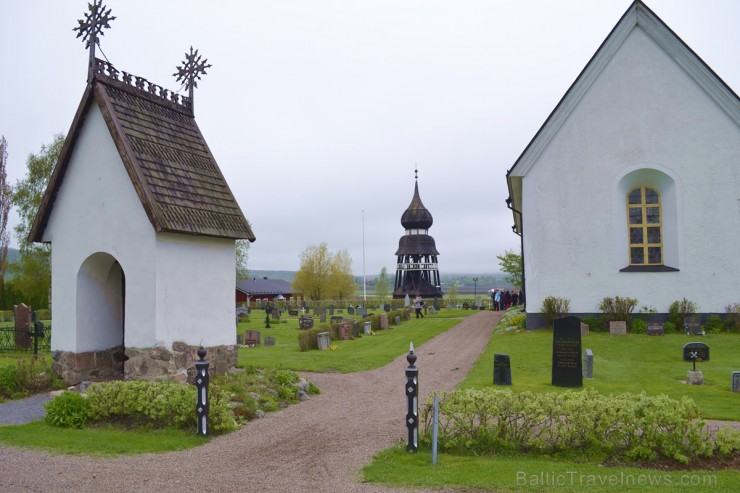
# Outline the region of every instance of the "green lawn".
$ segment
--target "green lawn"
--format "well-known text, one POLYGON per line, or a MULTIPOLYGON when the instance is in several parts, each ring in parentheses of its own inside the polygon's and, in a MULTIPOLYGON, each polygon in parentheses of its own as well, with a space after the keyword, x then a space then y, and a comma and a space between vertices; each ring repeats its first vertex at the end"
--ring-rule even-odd
MULTIPOLYGON (((590 349, 594 352, 594 379, 584 379, 584 388, 591 387, 605 394, 631 393, 665 394, 677 400, 686 395, 696 402, 705 418, 729 420, 740 420, 740 394, 730 392, 731 373, 740 369, 740 334, 720 334, 703 337, 688 337, 682 334, 655 336, 632 334, 621 336, 592 332, 581 339, 583 350, 590 349), (710 361, 698 363, 697 368, 703 372, 705 384, 701 386, 681 384, 692 364, 682 361, 682 345, 694 341, 705 342, 710 348, 710 361)), ((552 330, 534 331, 494 335, 482 356, 460 387, 488 387, 492 385, 493 353, 507 354, 511 357, 512 390, 541 392, 566 390, 551 385, 552 330)))
MULTIPOLYGON (((338 372, 345 373, 369 370, 384 366, 400 355, 408 352, 410 341, 417 347, 459 323, 462 317, 476 313, 470 310, 443 310, 434 315, 428 315, 423 319, 412 319, 397 326, 392 325, 389 330, 380 331, 371 336, 363 336, 355 340, 330 342, 334 349, 320 351, 316 350, 301 352, 298 345, 298 317, 282 318, 287 322, 271 323, 271 329, 265 329, 264 311, 254 310, 249 323, 239 323, 238 333, 243 335, 246 329, 259 329, 263 342, 265 336, 275 336, 276 345, 271 347, 261 346, 253 348, 239 348, 239 366, 270 367, 281 367, 297 371, 326 372, 338 372)), ((320 325, 317 318, 315 327, 320 325)))
POLYGON ((727 493, 740 491, 740 471, 734 470, 711 471, 705 470, 664 471, 660 470, 623 467, 605 467, 597 464, 572 462, 555 459, 520 455, 512 456, 480 457, 440 454, 436 465, 431 464, 431 453, 427 451, 415 453, 406 452, 405 446, 398 446, 378 453, 373 462, 363 469, 364 482, 377 482, 397 487, 434 488, 459 488, 463 491, 474 489, 500 493, 509 492, 529 492, 670 493, 681 492, 704 493, 727 493))
POLYGON ((27 424, 0 426, 0 442, 6 445, 46 450, 54 453, 69 454, 114 455, 127 455, 145 453, 155 453, 187 449, 204 443, 208 440, 196 436, 194 431, 143 429, 126 430, 118 427, 97 427, 81 429, 60 428, 48 425, 41 421, 27 424))

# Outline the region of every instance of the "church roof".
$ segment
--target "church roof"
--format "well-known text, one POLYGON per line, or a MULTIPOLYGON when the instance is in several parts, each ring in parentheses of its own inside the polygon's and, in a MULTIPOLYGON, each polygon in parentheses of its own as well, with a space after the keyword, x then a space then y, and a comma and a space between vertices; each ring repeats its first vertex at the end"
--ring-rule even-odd
POLYGON ((429 229, 433 223, 433 219, 431 214, 425 207, 420 199, 418 187, 418 182, 415 182, 415 188, 412 200, 409 206, 402 215, 401 220, 402 226, 406 229, 429 229))
POLYGON ((507 181, 509 189, 509 205, 513 210, 515 224, 514 229, 517 233, 521 233, 522 187, 522 178, 534 164, 602 72, 634 28, 640 28, 679 65, 734 122, 740 124, 740 100, 730 87, 677 35, 651 10, 640 0, 635 0, 626 11, 581 72, 511 168, 507 173, 507 181))
POLYGON ((236 285, 236 289, 252 296, 269 295, 277 295, 281 294, 286 295, 290 295, 301 292, 298 290, 293 290, 290 282, 278 279, 252 279, 248 280, 238 281, 236 285))
POLYGON ((96 59, 94 75, 87 86, 51 178, 29 236, 30 241, 41 241, 59 190, 63 183, 76 142, 92 104, 96 104, 99 108, 142 205, 155 231, 249 240, 254 241, 255 237, 215 160, 192 114, 192 101, 139 77, 116 70, 111 64, 96 59))

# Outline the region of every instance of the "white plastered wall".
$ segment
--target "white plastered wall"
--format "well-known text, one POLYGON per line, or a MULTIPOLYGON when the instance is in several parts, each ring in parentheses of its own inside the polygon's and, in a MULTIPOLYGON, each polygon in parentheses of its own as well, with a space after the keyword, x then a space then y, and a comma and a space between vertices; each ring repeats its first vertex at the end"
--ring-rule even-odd
POLYGON ((740 255, 736 252, 740 241, 740 128, 714 101, 640 29, 634 29, 523 179, 524 248, 528 311, 537 313, 545 296, 552 295, 571 299, 571 313, 598 313, 598 302, 605 296, 630 296, 665 313, 671 301, 685 297, 697 303, 701 313, 723 312, 725 304, 737 300, 737 283, 740 276, 740 255), (680 272, 623 273, 618 270, 628 265, 625 196, 621 187, 626 186, 629 173, 642 169, 655 169, 671 179, 673 188, 663 204, 668 236, 675 236, 675 243, 669 246, 666 263, 680 272))
POLYGON ((86 270, 100 264, 106 254, 118 261, 125 277, 125 346, 141 348, 160 346, 170 348, 174 341, 210 346, 235 343, 234 319, 235 253, 233 240, 174 234, 156 234, 137 195, 98 107, 93 103, 82 128, 44 233, 44 241, 52 241, 52 284, 53 316, 52 349, 79 353, 105 349, 121 343, 108 331, 91 334, 78 333, 79 316, 87 320, 98 319, 105 324, 115 319, 103 297, 92 296, 90 305, 78 297, 78 278, 92 279, 85 289, 94 289, 94 282, 109 283, 102 269, 90 276, 86 270))

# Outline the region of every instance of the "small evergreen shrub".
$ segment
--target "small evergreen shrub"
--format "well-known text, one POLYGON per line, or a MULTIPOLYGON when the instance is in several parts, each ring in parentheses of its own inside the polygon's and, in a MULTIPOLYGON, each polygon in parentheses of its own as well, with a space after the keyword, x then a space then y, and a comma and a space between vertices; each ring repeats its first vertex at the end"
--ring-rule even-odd
POLYGON ((665 334, 675 334, 676 332, 676 326, 673 322, 669 321, 666 321, 663 325, 665 334))
POLYGON ((676 325, 676 327, 683 327, 685 318, 689 317, 695 314, 698 308, 698 306, 693 302, 683 298, 684 299, 672 302, 669 308, 669 312, 668 319, 676 325))
POLYGON ((90 406, 86 398, 75 392, 65 391, 44 405, 46 411, 44 422, 52 426, 72 428, 81 428, 88 422, 90 415, 90 406))
POLYGON ((638 299, 634 298, 615 296, 614 298, 610 297, 603 298, 599 305, 599 309, 603 312, 603 317, 606 322, 619 321, 629 322, 631 318, 631 314, 638 303, 638 299))
POLYGON ((591 315, 581 318, 581 322, 589 326, 589 331, 600 332, 604 332, 608 330, 608 326, 605 322, 603 318, 591 315))
POLYGON ((648 323, 644 320, 639 318, 636 318, 631 321, 630 326, 630 332, 637 334, 646 334, 647 330, 648 323))
POLYGON ((718 334, 727 328, 724 320, 718 315, 710 315, 705 322, 703 327, 705 332, 709 333, 718 334))
POLYGON ((553 326, 554 319, 567 315, 569 312, 569 299, 565 298, 560 298, 552 296, 548 296, 543 299, 542 305, 540 310, 548 326, 553 326))

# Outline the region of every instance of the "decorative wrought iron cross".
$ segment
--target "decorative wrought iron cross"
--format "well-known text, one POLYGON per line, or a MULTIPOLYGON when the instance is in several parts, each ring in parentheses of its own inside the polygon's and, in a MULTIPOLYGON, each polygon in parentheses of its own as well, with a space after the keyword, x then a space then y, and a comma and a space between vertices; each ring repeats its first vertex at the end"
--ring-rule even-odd
POLYGON ((72 30, 78 31, 77 38, 82 37, 82 41, 86 43, 86 48, 89 48, 90 52, 88 72, 88 82, 92 79, 94 70, 95 52, 95 47, 100 44, 98 37, 104 35, 103 28, 110 28, 110 22, 117 17, 111 15, 111 9, 106 9, 101 0, 95 0, 87 5, 89 12, 85 14, 85 19, 78 19, 79 26, 72 30))
POLYGON ((178 82, 182 81, 189 92, 191 110, 194 115, 194 105, 193 98, 194 90, 197 86, 197 80, 201 80, 201 75, 207 75, 206 69, 213 65, 207 63, 207 59, 202 59, 202 56, 198 54, 198 50, 194 51, 191 45, 190 52, 185 54, 185 60, 181 61, 182 65, 176 67, 177 72, 173 74, 178 82))

